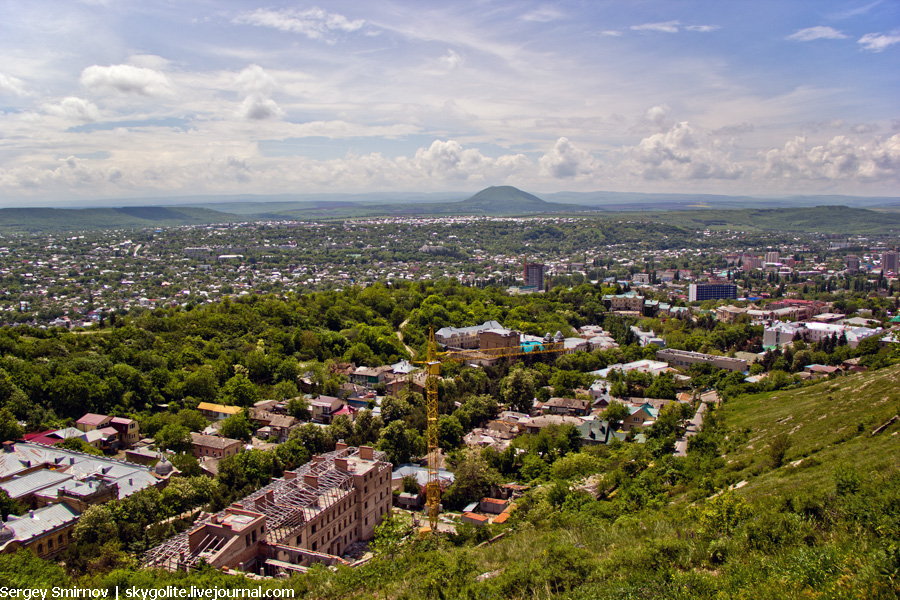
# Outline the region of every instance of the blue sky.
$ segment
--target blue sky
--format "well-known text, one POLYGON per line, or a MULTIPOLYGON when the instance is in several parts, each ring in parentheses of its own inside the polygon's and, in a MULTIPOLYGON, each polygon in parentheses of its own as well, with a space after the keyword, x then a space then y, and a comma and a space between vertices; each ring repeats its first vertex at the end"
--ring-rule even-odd
POLYGON ((606 190, 760 195, 818 193, 896 196, 900 179, 900 0, 828 1, 661 0, 554 2, 295 2, 75 0, 5 0, 0 38, 0 204, 50 204, 62 201, 195 194, 477 190, 490 185, 513 185, 534 192, 606 190))

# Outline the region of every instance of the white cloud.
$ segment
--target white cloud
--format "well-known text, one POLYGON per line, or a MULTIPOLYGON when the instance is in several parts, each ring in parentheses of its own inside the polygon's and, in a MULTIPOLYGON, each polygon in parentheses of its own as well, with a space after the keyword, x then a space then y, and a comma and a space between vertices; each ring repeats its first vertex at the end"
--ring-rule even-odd
POLYGON ((864 50, 872 52, 881 52, 891 46, 900 42, 900 31, 894 31, 889 34, 873 33, 865 34, 858 42, 864 50))
POLYGON ((89 88, 110 88, 126 93, 134 93, 146 96, 155 96, 168 95, 171 91, 170 83, 165 74, 156 70, 128 65, 114 65, 106 67, 95 65, 82 70, 81 83, 89 88))
POLYGON ((275 118, 279 118, 284 114, 281 108, 270 98, 265 97, 258 93, 254 93, 247 96, 242 103, 239 112, 243 118, 251 120, 262 120, 275 118))
POLYGON ((721 28, 719 25, 691 25, 684 28, 687 30, 697 32, 710 32, 715 31, 721 28))
POLYGON ((546 23, 562 19, 566 16, 561 11, 551 6, 545 6, 529 12, 521 16, 522 20, 535 22, 546 23))
POLYGON ((263 94, 269 94, 279 87, 274 77, 268 73, 259 65, 253 64, 242 70, 235 78, 235 82, 238 88, 247 93, 257 92, 263 94))
POLYGON ((648 124, 658 127, 666 126, 667 122, 667 117, 670 110, 669 106, 665 104, 654 106, 647 110, 644 116, 644 121, 648 124))
POLYGON ((622 36, 622 32, 615 30, 605 30, 600 32, 600 35, 604 36, 613 37, 618 37, 622 36))
POLYGON ((668 132, 656 134, 643 139, 639 144, 626 149, 626 164, 632 169, 632 174, 647 180, 674 179, 735 179, 743 175, 743 168, 731 159, 724 144, 719 140, 695 130, 686 122, 681 122, 674 125, 668 132))
POLYGON ((20 79, 0 72, 0 94, 8 94, 18 96, 27 96, 27 91, 24 82, 20 79))
POLYGON ((845 39, 847 36, 838 30, 828 26, 817 26, 799 30, 785 38, 788 40, 806 42, 821 39, 845 39))
POLYGON ((349 33, 358 30, 365 24, 364 20, 349 20, 345 16, 335 13, 330 13, 318 7, 313 7, 305 10, 293 9, 278 10, 264 9, 258 9, 252 12, 242 13, 233 19, 232 23, 272 28, 284 32, 301 34, 313 40, 321 40, 331 42, 331 34, 337 32, 349 33))
POLYGON ((808 180, 853 180, 862 182, 881 181, 900 181, 900 133, 887 139, 873 138, 863 143, 858 143, 845 136, 836 136, 823 144, 811 146, 805 136, 798 136, 786 143, 782 149, 773 149, 764 154, 765 164, 763 173, 765 177, 808 180))
POLYGON ((649 23, 639 25, 631 26, 631 29, 637 31, 656 31, 670 33, 677 33, 679 30, 680 23, 677 19, 672 21, 649 23))
POLYGON ((589 153, 575 146, 566 137, 560 137, 552 149, 542 156, 539 162, 541 169, 541 174, 560 179, 573 178, 590 175, 599 169, 599 164, 589 153))
POLYGON ((449 70, 453 70, 461 67, 464 62, 464 58, 458 53, 452 49, 448 49, 447 53, 438 59, 439 63, 449 70))
POLYGON ((43 108, 46 113, 66 119, 84 122, 91 122, 99 119, 99 112, 97 106, 90 101, 75 97, 67 97, 56 103, 49 103, 44 105, 43 108))

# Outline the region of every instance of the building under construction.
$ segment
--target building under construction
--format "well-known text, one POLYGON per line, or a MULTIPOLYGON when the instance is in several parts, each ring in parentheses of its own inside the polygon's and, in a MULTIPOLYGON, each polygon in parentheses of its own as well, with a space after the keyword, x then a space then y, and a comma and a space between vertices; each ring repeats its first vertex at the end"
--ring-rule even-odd
POLYGON ((391 511, 391 465, 382 453, 365 446, 357 448, 338 443, 335 451, 315 457, 298 470, 285 472, 284 476, 216 514, 204 518, 190 530, 177 535, 147 552, 144 558, 144 567, 176 571, 193 569, 204 563, 223 570, 236 570, 269 576, 303 570, 312 563, 336 564, 348 562, 340 557, 351 544, 372 539, 375 527, 391 511))

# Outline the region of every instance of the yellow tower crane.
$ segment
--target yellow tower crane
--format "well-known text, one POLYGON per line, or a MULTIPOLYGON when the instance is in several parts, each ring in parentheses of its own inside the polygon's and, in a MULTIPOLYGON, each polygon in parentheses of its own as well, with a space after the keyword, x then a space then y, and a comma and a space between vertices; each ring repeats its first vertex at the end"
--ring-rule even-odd
POLYGON ((420 529, 420 535, 437 531, 441 492, 439 478, 439 470, 440 450, 438 442, 438 385, 441 364, 445 362, 460 362, 468 360, 503 358, 537 354, 563 352, 565 346, 564 342, 545 341, 525 348, 520 344, 513 346, 487 349, 467 350, 455 350, 438 352, 434 336, 434 329, 432 325, 429 332, 427 356, 426 361, 414 361, 420 364, 424 364, 426 376, 426 392, 427 426, 426 437, 428 448, 428 479, 426 489, 426 502, 429 525, 420 529))

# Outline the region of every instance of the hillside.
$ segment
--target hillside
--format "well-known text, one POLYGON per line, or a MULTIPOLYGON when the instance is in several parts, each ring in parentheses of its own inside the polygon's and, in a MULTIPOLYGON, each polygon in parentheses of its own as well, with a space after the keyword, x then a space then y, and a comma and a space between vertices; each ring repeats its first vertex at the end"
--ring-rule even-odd
POLYGON ((658 221, 689 229, 737 229, 747 231, 785 231, 853 234, 862 231, 872 234, 886 234, 900 231, 900 214, 843 206, 818 206, 807 208, 750 209, 732 210, 708 210, 672 211, 650 210, 639 212, 617 213, 617 217, 647 221, 658 221))
POLYGON ((451 214, 515 214, 581 211, 586 211, 586 206, 571 204, 558 204, 545 201, 532 194, 523 191, 511 186, 498 186, 484 189, 464 201, 445 204, 444 211, 451 214))
POLYGON ((236 215, 214 211, 204 208, 147 206, 139 207, 77 209, 35 208, 8 208, 0 209, 0 232, 5 233, 70 231, 87 230, 160 227, 234 222, 244 220, 236 215))

